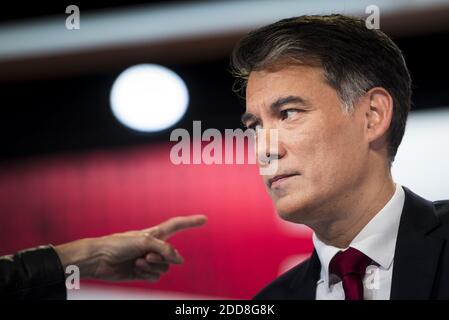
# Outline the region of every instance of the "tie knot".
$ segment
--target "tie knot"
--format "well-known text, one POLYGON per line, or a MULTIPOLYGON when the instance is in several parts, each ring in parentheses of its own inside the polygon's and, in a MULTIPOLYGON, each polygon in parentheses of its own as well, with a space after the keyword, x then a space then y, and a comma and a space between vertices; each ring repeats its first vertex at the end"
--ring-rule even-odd
POLYGON ((332 259, 329 266, 329 271, 342 279, 346 276, 350 274, 356 274, 362 279, 366 271, 367 266, 373 261, 367 256, 358 250, 351 247, 346 250, 338 252, 332 259))

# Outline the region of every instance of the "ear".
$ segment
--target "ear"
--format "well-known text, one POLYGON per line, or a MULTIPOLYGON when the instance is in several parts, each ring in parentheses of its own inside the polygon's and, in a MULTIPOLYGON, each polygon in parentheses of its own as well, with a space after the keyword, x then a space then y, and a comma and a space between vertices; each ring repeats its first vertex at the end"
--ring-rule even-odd
POLYGON ((393 99, 387 90, 381 87, 376 87, 369 90, 365 95, 365 99, 369 104, 366 105, 365 120, 365 131, 368 142, 379 146, 385 141, 386 135, 391 123, 393 112, 393 99))

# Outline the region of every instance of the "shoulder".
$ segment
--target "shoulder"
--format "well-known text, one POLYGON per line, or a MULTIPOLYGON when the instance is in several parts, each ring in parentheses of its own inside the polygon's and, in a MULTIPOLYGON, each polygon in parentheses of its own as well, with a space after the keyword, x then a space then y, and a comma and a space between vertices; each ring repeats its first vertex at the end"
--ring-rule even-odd
POLYGON ((410 190, 406 187, 402 186, 405 193, 405 199, 402 218, 401 219, 401 224, 412 225, 418 230, 425 228, 428 234, 449 240, 449 200, 445 200, 433 201, 426 199, 410 190), (430 230, 426 227, 429 226, 430 230))
POLYGON ((261 290, 257 294, 253 299, 257 300, 280 299, 287 299, 290 295, 291 289, 293 284, 296 279, 302 277, 306 272, 312 258, 307 259, 296 266, 284 273, 266 286, 261 290))
POLYGON ((447 232, 442 232, 439 234, 445 234, 447 239, 449 239, 449 200, 441 200, 439 201, 434 201, 433 204, 434 204, 435 212, 440 222, 440 224, 438 227, 439 230, 443 230, 447 232))
POLYGON ((435 201, 433 202, 437 215, 443 222, 448 223, 449 223, 449 200, 438 200, 440 201, 435 201))

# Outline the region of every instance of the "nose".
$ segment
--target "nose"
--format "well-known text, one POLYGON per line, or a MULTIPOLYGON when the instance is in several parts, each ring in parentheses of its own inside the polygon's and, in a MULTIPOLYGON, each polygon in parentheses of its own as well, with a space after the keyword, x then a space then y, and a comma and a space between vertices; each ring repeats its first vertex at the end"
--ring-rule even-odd
POLYGON ((280 140, 279 134, 279 130, 276 128, 269 128, 267 129, 258 129, 256 137, 256 148, 257 158, 260 165, 266 165, 270 164, 274 160, 278 160, 282 158, 285 154, 285 150, 280 140))

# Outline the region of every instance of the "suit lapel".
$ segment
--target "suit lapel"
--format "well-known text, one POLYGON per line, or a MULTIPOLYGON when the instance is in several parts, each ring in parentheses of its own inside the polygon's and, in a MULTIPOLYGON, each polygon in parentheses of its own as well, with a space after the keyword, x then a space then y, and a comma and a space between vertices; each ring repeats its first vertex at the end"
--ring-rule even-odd
POLYGON ((390 299, 430 299, 431 293, 437 269, 439 257, 442 249, 443 240, 436 237, 431 237, 431 231, 437 227, 439 222, 434 209, 433 203, 422 198, 412 192, 408 189, 404 187, 405 195, 405 201, 400 223, 395 251, 391 292, 390 299))
POLYGON ((314 250, 311 257, 308 261, 305 267, 304 272, 298 272, 295 278, 292 282, 290 286, 291 293, 290 298, 296 300, 315 300, 316 296, 316 290, 317 282, 319 279, 321 265, 317 254, 315 250, 314 250))

